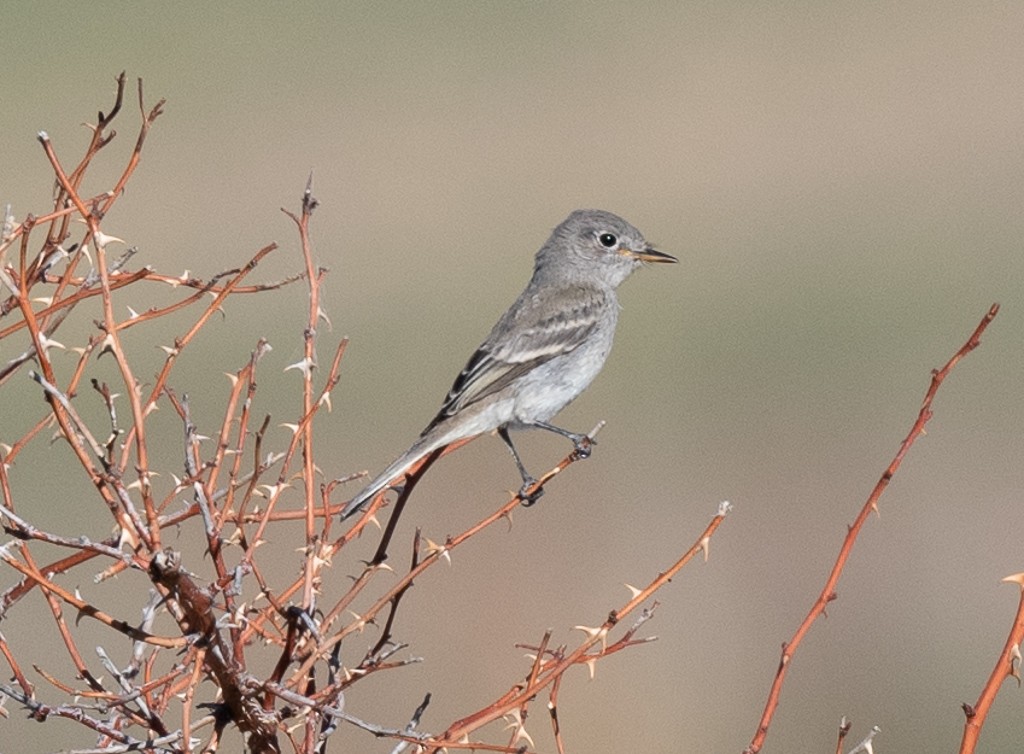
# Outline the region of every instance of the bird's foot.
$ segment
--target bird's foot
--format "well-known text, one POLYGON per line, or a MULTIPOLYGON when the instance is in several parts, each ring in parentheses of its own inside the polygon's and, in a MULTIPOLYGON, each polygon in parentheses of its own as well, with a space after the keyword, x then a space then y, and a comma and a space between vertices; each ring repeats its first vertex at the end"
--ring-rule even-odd
POLYGON ((525 507, 529 507, 536 503, 544 493, 543 487, 537 487, 537 481, 531 477, 525 477, 522 486, 519 491, 518 496, 521 500, 521 504, 525 507))
POLYGON ((588 459, 591 454, 593 446, 597 444, 596 440, 586 435, 572 435, 571 439, 574 445, 574 451, 579 459, 588 459))

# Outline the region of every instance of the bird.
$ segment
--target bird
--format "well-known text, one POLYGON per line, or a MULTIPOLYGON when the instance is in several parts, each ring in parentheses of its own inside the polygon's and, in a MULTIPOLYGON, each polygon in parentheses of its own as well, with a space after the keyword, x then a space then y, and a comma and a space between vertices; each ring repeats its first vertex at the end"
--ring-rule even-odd
POLYGON ((509 448, 524 483, 519 496, 531 504, 539 493, 528 494, 535 481, 527 471, 509 435, 509 430, 540 428, 567 437, 582 456, 589 455, 590 439, 548 423, 550 419, 580 395, 600 372, 611 349, 619 311, 616 289, 643 263, 676 263, 678 259, 651 246, 637 228, 612 212, 580 208, 559 224, 536 254, 531 281, 496 324, 456 378, 439 411, 408 450, 371 481, 342 508, 341 520, 352 516, 430 453, 455 442, 495 431, 509 448))

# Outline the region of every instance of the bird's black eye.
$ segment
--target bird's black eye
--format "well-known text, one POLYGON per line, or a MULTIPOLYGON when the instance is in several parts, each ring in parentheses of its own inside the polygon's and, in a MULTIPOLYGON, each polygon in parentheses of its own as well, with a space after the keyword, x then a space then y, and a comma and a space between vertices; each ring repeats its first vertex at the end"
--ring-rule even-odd
POLYGON ((614 234, 610 233, 602 233, 599 237, 599 241, 604 247, 609 248, 613 248, 618 243, 618 239, 614 234))

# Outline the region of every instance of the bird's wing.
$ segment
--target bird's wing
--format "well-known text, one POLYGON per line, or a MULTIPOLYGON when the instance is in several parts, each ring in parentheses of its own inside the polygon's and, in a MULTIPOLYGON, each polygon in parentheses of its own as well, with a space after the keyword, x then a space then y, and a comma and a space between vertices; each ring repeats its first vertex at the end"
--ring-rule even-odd
POLYGON ((568 288, 553 295, 546 295, 542 299, 524 294, 502 318, 481 347, 475 352, 450 389, 438 414, 424 433, 465 407, 496 393, 518 378, 553 358, 571 351, 582 344, 597 326, 608 304, 607 292, 590 288, 568 288))

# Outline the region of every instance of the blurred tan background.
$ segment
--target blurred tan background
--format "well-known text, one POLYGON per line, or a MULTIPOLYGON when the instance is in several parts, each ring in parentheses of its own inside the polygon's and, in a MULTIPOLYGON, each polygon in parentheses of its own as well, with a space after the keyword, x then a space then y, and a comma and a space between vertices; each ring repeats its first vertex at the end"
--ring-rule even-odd
MULTIPOLYGON (((952 2, 858 3, 221 3, 213 5, 13 2, 6 7, 0 118, 0 197, 19 217, 48 208, 52 179, 34 135, 45 128, 66 161, 79 157, 97 108, 109 108, 116 73, 144 78, 148 103, 167 97, 136 177, 103 228, 140 248, 139 263, 210 277, 275 239, 285 247, 255 274, 273 280, 301 267, 292 228, 278 207, 296 208, 310 168, 321 203, 313 229, 318 261, 331 269, 324 304, 335 328, 321 333, 322 360, 342 334, 352 337, 331 415, 320 423, 320 466, 328 477, 385 466, 430 419, 459 368, 528 278, 534 252, 554 225, 577 206, 621 213, 681 264, 642 271, 624 286, 617 346, 603 375, 559 422, 582 432, 607 419, 594 456, 553 482, 541 503, 456 553, 453 568, 433 571, 409 595, 398 634, 425 663, 349 694, 348 711, 384 725, 402 726, 427 690, 434 695, 421 727, 431 732, 496 697, 528 669, 514 642, 534 642, 551 626, 557 643, 576 641, 572 625, 598 622, 628 595, 621 583, 644 584, 693 541, 723 498, 736 507, 712 544, 710 563, 690 565, 659 597, 663 605, 643 631, 660 639, 603 661, 593 682, 579 668, 562 688, 561 720, 571 751, 740 752, 754 732, 780 650, 822 586, 843 534, 916 416, 931 372, 957 350, 993 301, 1004 306, 980 348, 956 370, 938 397, 935 417, 867 526, 833 603, 794 661, 765 752, 831 751, 841 715, 853 719, 852 743, 879 724, 876 752, 954 750, 962 733, 961 701, 974 702, 1011 625, 1018 594, 998 579, 1024 569, 1022 541, 1024 191, 1024 6, 952 2)), ((175 387, 195 395, 197 415, 219 422, 225 372, 239 368, 260 334, 275 346, 263 367, 259 410, 288 422, 298 409, 297 379, 281 370, 301 356, 304 290, 296 287, 231 307, 183 363, 175 387)), ((393 557, 402 564, 414 524, 438 541, 496 506, 519 479, 502 443, 485 437, 433 469, 408 510, 393 557)), ((31 724, 14 708, 0 729, 4 750, 46 751, 90 744, 71 723, 31 724)), ((36 495, 64 534, 110 528, 88 493, 69 505, 58 474, 41 474, 36 495)), ((981 739, 987 752, 1021 747, 1021 691, 1005 686, 981 739)), ((566 442, 532 433, 518 440, 530 467, 540 472, 565 455, 566 442)), ((0 408, 0 439, 42 410, 27 384, 0 408)), ((334 748, 385 752, 392 746, 347 729, 334 748)), ((135 137, 134 93, 116 126, 122 160, 135 137)), ((12 641, 33 629, 42 654, 54 632, 11 620, 0 627, 12 641)), ((554 750, 539 705, 529 727, 540 751, 554 750)), ((101 191, 123 162, 101 158, 90 188, 101 191)), ((157 364, 160 354, 140 339, 139 354, 157 364)), ((337 579, 357 569, 336 560, 337 579)), ((372 634, 347 650, 360 657, 372 634)))

